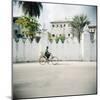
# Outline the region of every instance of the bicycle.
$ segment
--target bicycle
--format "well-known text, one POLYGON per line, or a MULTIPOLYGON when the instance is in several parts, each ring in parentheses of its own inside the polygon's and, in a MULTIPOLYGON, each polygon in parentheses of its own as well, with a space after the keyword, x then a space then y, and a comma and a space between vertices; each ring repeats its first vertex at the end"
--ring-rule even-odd
POLYGON ((43 54, 42 53, 39 59, 39 63, 42 65, 46 64, 47 62, 49 65, 50 61, 53 65, 56 65, 58 62, 58 58, 57 57, 52 55, 51 53, 50 56, 47 60, 47 57, 43 54))

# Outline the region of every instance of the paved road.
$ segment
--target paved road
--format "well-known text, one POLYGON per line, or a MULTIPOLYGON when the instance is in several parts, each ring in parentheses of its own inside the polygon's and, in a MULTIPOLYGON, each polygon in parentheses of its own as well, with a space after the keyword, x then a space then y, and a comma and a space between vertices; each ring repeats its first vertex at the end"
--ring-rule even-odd
POLYGON ((17 98, 31 98, 36 97, 59 96, 67 95, 90 94, 96 93, 96 62, 59 62, 59 64, 57 65, 45 64, 47 65, 41 65, 38 63, 29 63, 13 64, 13 88, 14 96, 17 98))

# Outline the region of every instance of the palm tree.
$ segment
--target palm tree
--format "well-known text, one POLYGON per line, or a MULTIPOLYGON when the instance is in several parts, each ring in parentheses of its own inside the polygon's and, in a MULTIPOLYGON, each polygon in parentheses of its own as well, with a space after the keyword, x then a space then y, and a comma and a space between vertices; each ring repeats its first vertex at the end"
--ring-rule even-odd
MULTIPOLYGON (((28 15, 28 17, 23 16, 25 17, 21 17, 16 20, 18 24, 22 26, 23 27, 28 29, 28 35, 27 33, 26 31, 23 32, 23 36, 27 35, 30 37, 31 42, 32 42, 35 35, 36 35, 36 31, 39 29, 39 25, 37 21, 36 21, 34 17, 39 17, 40 16, 40 12, 43 7, 41 3, 39 2, 31 2, 25 1, 13 0, 13 4, 14 2, 15 4, 18 3, 19 7, 22 6, 22 9, 25 15, 28 15)), ((24 42, 24 52, 23 50, 24 60, 25 58, 25 37, 22 37, 22 38, 24 42)), ((18 48, 18 42, 16 45, 16 51, 18 48)), ((17 60, 17 57, 16 58, 17 60)))
POLYGON ((25 15, 28 15, 32 17, 32 16, 39 17, 40 16, 40 12, 43 7, 41 3, 39 2, 33 2, 25 1, 21 1, 13 0, 15 4, 17 1, 20 7, 21 5, 22 7, 22 9, 25 15))
POLYGON ((78 38, 79 43, 80 43, 80 39, 81 35, 83 32, 85 26, 90 24, 90 22, 87 17, 88 16, 81 14, 83 15, 75 16, 73 17, 72 21, 69 21, 70 27, 71 25, 73 32, 72 30, 72 34, 78 38))

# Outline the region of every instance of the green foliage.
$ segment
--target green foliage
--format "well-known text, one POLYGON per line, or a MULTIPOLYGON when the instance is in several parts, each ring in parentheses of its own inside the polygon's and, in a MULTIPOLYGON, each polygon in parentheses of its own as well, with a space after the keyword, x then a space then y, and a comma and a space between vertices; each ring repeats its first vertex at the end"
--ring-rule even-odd
POLYGON ((72 30, 73 30, 75 31, 71 33, 78 38, 79 44, 80 42, 80 37, 83 32, 83 30, 85 26, 90 24, 90 22, 87 17, 88 16, 81 14, 83 15, 74 16, 72 20, 73 21, 69 21, 70 26, 71 24, 72 30))
POLYGON ((53 41, 52 34, 50 33, 48 33, 48 39, 50 42, 51 44, 53 41))
POLYGON ((29 38, 32 42, 34 37, 35 39, 36 34, 39 29, 40 24, 38 22, 36 19, 37 18, 32 17, 22 16, 23 17, 19 17, 16 21, 16 25, 17 23, 21 28, 21 32, 23 35, 24 36, 29 37, 29 38))
POLYGON ((60 38, 61 42, 64 43, 65 39, 65 34, 61 34, 59 38, 60 38))
POLYGON ((59 36, 56 35, 55 41, 57 42, 55 43, 58 43, 60 39, 59 36))
POLYGON ((57 44, 58 43, 60 39, 63 44, 65 40, 65 34, 56 35, 49 33, 48 34, 48 39, 50 42, 50 43, 54 42, 52 41, 55 40, 57 44))
POLYGON ((21 5, 22 7, 22 11, 25 13, 23 14, 33 17, 31 16, 39 17, 40 15, 40 13, 43 8, 42 3, 40 2, 33 2, 25 1, 13 0, 13 1, 15 4, 18 3, 20 8, 21 5))

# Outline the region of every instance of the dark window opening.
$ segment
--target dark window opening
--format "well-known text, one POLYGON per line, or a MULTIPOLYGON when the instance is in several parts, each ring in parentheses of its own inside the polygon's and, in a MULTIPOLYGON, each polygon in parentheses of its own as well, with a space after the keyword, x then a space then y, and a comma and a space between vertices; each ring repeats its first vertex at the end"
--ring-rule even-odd
POLYGON ((55 25, 52 25, 53 28, 55 25))
POLYGON ((70 34, 67 35, 70 37, 70 34))
POLYGON ((53 37, 55 37, 55 34, 52 34, 53 37))
POLYGON ((58 35, 61 36, 61 35, 62 34, 58 35))

